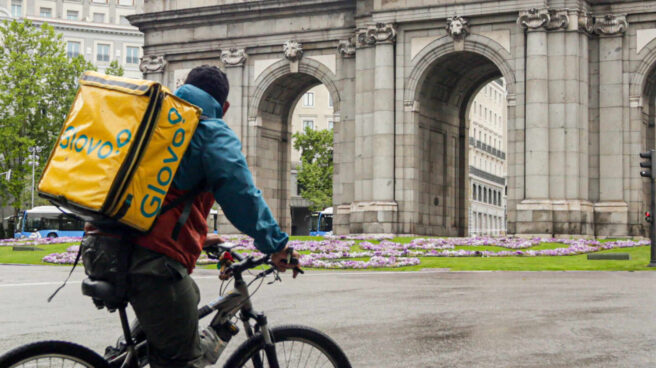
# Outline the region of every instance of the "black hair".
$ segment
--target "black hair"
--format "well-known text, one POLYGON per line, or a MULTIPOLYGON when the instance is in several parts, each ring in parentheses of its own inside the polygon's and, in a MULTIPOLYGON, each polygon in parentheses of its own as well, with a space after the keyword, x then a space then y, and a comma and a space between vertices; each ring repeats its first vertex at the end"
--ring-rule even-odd
POLYGON ((193 68, 189 73, 185 81, 185 84, 191 84, 203 90, 212 96, 217 102, 223 106, 227 98, 229 91, 229 83, 226 74, 217 67, 215 66, 203 65, 193 68))

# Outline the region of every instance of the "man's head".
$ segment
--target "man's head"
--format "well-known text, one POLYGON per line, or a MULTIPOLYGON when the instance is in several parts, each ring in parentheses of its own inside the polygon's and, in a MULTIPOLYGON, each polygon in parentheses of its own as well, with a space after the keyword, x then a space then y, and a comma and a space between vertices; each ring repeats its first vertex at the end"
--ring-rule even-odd
POLYGON ((226 109, 225 105, 229 91, 229 83, 225 73, 215 66, 202 65, 194 68, 189 73, 185 81, 185 84, 191 84, 203 90, 212 96, 224 109, 224 114, 226 109))

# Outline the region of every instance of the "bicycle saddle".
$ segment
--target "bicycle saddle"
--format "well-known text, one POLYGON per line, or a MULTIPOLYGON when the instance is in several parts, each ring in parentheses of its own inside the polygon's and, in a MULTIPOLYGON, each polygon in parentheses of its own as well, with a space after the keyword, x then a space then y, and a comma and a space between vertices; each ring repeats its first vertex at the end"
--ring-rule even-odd
POLYGON ((82 281, 82 286, 81 286, 83 295, 91 297, 98 308, 100 309, 104 306, 108 308, 111 311, 121 307, 125 306, 126 302, 118 293, 116 287, 112 284, 108 282, 99 280, 94 280, 87 278, 82 281))

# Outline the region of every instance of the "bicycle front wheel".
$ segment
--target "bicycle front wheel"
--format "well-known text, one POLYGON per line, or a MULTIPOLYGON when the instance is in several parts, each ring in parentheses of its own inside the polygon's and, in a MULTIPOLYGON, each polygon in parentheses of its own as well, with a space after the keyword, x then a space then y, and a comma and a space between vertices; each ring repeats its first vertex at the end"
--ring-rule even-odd
POLYGON ((0 357, 0 367, 5 368, 65 368, 74 367, 97 368, 109 368, 108 363, 101 357, 90 349, 73 343, 60 341, 41 341, 19 347, 8 352, 0 357))
MULTIPOLYGON (((277 358, 280 368, 297 367, 304 367, 308 368, 317 367, 352 368, 346 356, 339 346, 329 337, 320 331, 305 326, 281 326, 271 329, 271 336, 274 342, 277 358)), ((223 368, 249 367, 260 368, 270 367, 264 349, 263 335, 257 334, 241 344, 226 363, 223 368), (262 367, 254 365, 254 357, 256 361, 262 362, 262 367)))

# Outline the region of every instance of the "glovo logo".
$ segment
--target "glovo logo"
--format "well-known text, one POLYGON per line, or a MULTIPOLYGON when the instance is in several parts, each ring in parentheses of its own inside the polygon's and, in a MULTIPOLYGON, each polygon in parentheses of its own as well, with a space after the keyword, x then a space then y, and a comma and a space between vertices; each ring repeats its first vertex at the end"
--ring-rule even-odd
POLYGON ((89 156, 96 156, 100 159, 105 159, 109 157, 120 153, 120 149, 128 144, 132 137, 132 133, 127 129, 122 130, 116 134, 115 141, 103 140, 83 134, 78 134, 78 128, 74 126, 69 126, 63 133, 59 146, 63 149, 67 149, 82 153, 89 156))
MULTIPOLYGON (((182 146, 185 141, 185 129, 181 127, 174 132, 172 141, 167 148, 168 155, 162 161, 162 166, 159 170, 156 176, 156 184, 148 184, 147 187, 149 193, 145 195, 140 204, 140 210, 143 217, 150 218, 158 214, 164 198, 167 192, 167 188, 173 178, 174 174, 171 166, 179 161, 180 157, 176 153, 174 149, 182 146)), ((172 126, 180 123, 184 124, 185 121, 179 113, 176 108, 171 108, 168 113, 168 121, 172 126)))

